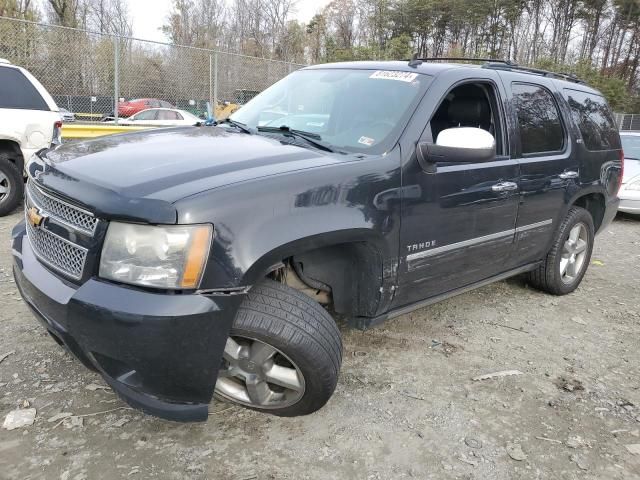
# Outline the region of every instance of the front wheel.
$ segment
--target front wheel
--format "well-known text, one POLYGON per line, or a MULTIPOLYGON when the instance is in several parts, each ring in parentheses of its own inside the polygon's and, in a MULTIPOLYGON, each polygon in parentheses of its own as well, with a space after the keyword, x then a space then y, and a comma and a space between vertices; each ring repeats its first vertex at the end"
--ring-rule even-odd
POLYGON ((534 287, 555 295, 563 295, 573 292, 580 284, 585 274, 589 264, 592 252, 595 234, 593 219, 588 211, 579 207, 571 207, 565 219, 556 232, 553 244, 542 265, 529 274, 529 281, 534 287))
POLYGON ((269 279, 251 289, 238 312, 224 351, 223 362, 214 391, 219 398, 253 409, 276 415, 289 417, 310 414, 323 407, 335 390, 342 358, 342 346, 340 333, 334 320, 320 305, 308 296, 289 287, 269 279))

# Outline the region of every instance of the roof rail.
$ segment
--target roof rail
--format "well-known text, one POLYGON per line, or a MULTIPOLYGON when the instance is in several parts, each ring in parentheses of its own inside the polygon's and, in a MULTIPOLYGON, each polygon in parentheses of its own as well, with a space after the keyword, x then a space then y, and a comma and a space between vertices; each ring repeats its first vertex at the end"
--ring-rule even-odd
POLYGON ((586 85, 586 82, 582 80, 572 73, 554 72, 546 70, 529 67, 520 66, 514 63, 509 64, 505 64, 502 62, 488 62, 482 65, 482 68, 501 70, 505 70, 535 74, 547 77, 551 77, 576 83, 586 85))
POLYGON ((409 62, 409 66, 414 68, 418 66, 424 62, 437 61, 456 61, 475 62, 492 63, 508 65, 518 65, 510 60, 506 60, 485 58, 461 57, 435 57, 419 58, 418 54, 414 54, 412 58, 409 62))
POLYGON ((586 82, 577 77, 574 73, 554 72, 541 69, 521 66, 510 60, 493 59, 483 58, 449 57, 442 57, 420 58, 415 53, 409 63, 410 67, 415 68, 424 62, 435 61, 452 61, 483 62, 482 68, 501 70, 516 71, 561 79, 580 84, 586 84, 586 82))

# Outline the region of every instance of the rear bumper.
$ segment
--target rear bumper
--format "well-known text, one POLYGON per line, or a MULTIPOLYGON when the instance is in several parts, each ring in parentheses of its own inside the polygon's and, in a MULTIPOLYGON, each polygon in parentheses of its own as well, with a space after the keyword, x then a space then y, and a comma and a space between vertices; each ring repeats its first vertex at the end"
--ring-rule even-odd
POLYGON ((110 386, 129 404, 155 416, 176 421, 203 421, 207 419, 208 409, 213 393, 225 343, 242 296, 169 295, 148 292, 91 279, 79 287, 66 283, 37 261, 21 224, 14 229, 13 238, 14 278, 23 298, 40 321, 58 342, 62 344, 86 366, 99 372, 110 386))

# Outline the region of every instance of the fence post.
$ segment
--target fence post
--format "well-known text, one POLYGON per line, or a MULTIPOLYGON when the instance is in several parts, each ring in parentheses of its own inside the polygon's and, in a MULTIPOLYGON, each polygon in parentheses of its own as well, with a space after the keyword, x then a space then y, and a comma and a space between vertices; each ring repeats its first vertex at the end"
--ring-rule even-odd
POLYGON ((214 108, 213 99, 214 95, 213 94, 213 55, 210 54, 209 57, 209 101, 210 107, 212 110, 212 116, 214 112, 213 110, 214 108))
POLYGON ((213 94, 212 105, 211 105, 213 117, 217 120, 216 115, 216 109, 218 101, 218 54, 216 51, 213 56, 213 94))
POLYGON ((119 42, 119 37, 115 36, 115 46, 114 50, 115 54, 114 61, 114 121, 117 126, 119 119, 118 109, 119 97, 119 42))

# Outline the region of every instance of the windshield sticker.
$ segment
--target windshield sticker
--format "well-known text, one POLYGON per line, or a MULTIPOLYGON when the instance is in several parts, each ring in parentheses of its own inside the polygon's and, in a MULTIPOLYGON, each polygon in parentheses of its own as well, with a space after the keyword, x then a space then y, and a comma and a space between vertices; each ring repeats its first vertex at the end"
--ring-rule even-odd
POLYGON ((376 71, 369 77, 372 79, 381 79, 403 81, 401 82, 412 83, 419 75, 416 73, 397 71, 376 71))
POLYGON ((372 146, 375 142, 375 140, 371 138, 363 136, 358 140, 358 143, 368 146, 372 146))

